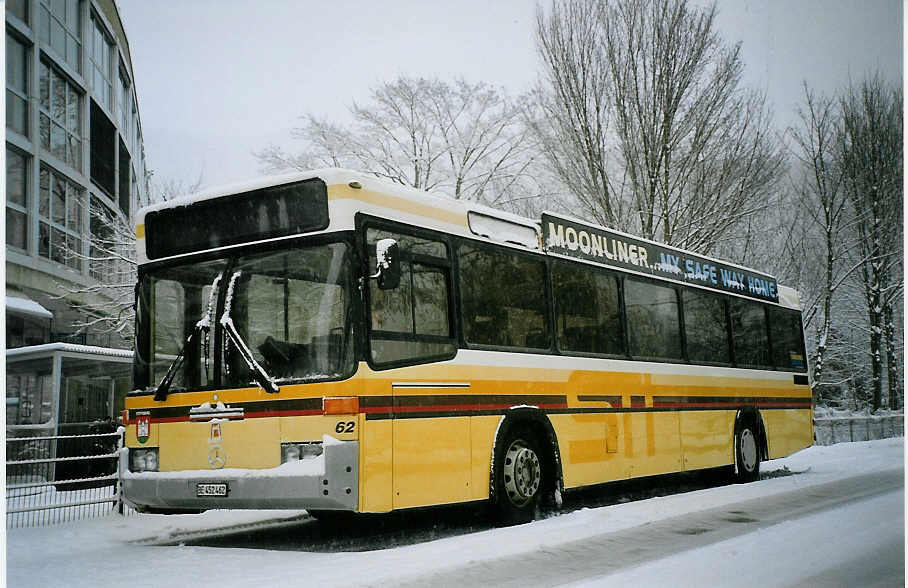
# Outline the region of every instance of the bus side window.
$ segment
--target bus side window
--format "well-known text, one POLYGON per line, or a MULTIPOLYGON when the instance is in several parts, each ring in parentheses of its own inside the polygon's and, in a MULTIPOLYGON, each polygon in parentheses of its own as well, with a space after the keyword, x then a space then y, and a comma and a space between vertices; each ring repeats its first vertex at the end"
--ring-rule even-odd
POLYGON ((558 345, 561 351, 618 355, 624 354, 624 340, 619 302, 618 278, 613 275, 592 271, 584 266, 556 263, 552 268, 553 290, 555 295, 556 317, 556 330, 558 345))
POLYGON ((769 344, 766 321, 766 315, 762 304, 737 298, 729 300, 729 305, 736 365, 746 367, 772 367, 772 362, 769 352, 769 344))
POLYGON ((450 266, 446 243, 404 234, 369 228, 366 233, 369 256, 369 275, 374 274, 376 265, 375 244, 379 239, 390 238, 397 240, 400 250, 401 278, 397 288, 382 291, 374 280, 369 281, 369 318, 371 359, 375 365, 397 365, 447 357, 456 351, 449 306, 450 294, 450 266))
POLYGON ((674 288, 636 280, 628 279, 625 282, 625 303, 630 351, 631 355, 643 359, 683 359, 677 293, 674 288))
POLYGON ((546 269, 543 259, 517 254, 506 248, 492 247, 474 247, 463 242, 458 248, 458 267, 464 335, 468 343, 482 345, 516 347, 535 349, 549 349, 551 339, 545 290, 546 269))
POLYGON ((682 294, 683 307, 685 319, 684 323, 688 357, 691 362, 722 363, 728 364, 731 360, 727 325, 725 304, 722 298, 697 290, 685 288, 682 294))
POLYGON ((770 326, 773 360, 774 366, 780 370, 806 372, 806 366, 801 318, 799 311, 771 307, 769 310, 770 326))

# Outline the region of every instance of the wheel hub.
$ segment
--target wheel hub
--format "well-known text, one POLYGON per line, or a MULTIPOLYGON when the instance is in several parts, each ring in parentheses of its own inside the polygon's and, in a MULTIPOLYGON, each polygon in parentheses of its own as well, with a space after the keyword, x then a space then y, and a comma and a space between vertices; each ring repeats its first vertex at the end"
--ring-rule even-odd
POLYGON ((534 497, 538 490, 541 482, 541 470, 538 457, 535 452, 522 441, 518 439, 512 443, 505 454, 503 471, 505 488, 510 501, 517 506, 522 506, 528 503, 534 497))
POLYGON ((746 429, 742 431, 740 442, 741 444, 741 451, 742 465, 745 470, 749 472, 753 471, 757 462, 757 450, 755 437, 750 429, 746 429))

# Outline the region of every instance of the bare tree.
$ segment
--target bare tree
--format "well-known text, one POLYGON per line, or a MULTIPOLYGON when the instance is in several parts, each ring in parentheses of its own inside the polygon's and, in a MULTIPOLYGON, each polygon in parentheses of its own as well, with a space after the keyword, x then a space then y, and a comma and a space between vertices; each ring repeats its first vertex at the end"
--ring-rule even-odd
POLYGON ((542 81, 534 94, 537 110, 530 119, 530 125, 539 139, 539 146, 554 174, 592 219, 603 225, 628 230, 633 228, 628 216, 628 208, 623 191, 624 178, 612 146, 616 143, 612 125, 612 91, 598 18, 601 7, 597 0, 580 0, 563 3, 553 2, 547 15, 540 7, 537 13, 537 47, 543 63, 542 81))
POLYGON ((348 108, 353 123, 345 125, 307 115, 302 126, 292 130, 292 136, 303 142, 303 151, 294 155, 272 145, 255 154, 265 170, 272 171, 295 169, 303 170, 326 166, 357 168, 404 185, 428 190, 437 189, 446 191, 455 198, 508 206, 536 196, 539 191, 528 171, 534 159, 531 137, 522 121, 523 101, 510 99, 500 91, 483 83, 472 84, 460 79, 450 83, 435 79, 401 77, 392 82, 381 84, 372 89, 368 103, 354 103, 348 108))
POLYGON ((192 182, 172 178, 154 179, 154 172, 149 172, 149 203, 168 201, 181 196, 192 194, 199 191, 204 183, 204 169, 200 169, 198 176, 192 182))
MULTIPOLYGON (((119 210, 111 208, 92 197, 89 208, 90 236, 87 255, 82 249, 66 248, 66 257, 80 259, 82 264, 87 264, 90 280, 84 283, 57 283, 63 293, 60 298, 66 299, 82 318, 74 323, 78 333, 94 333, 120 339, 121 344, 131 345, 134 337, 134 296, 137 279, 136 238, 134 221, 119 210)), ((182 195, 198 191, 202 183, 202 173, 193 183, 171 180, 152 183, 151 201, 166 201, 182 195)))
POLYGON ((114 211, 92 197, 89 211, 91 235, 88 256, 79 251, 67 250, 66 255, 80 258, 88 267, 90 279, 85 285, 65 285, 63 295, 82 318, 74 323, 78 333, 88 332, 119 337, 123 343, 131 343, 134 335, 134 290, 136 282, 135 231, 129 219, 118 210, 114 211))
POLYGON ((895 315, 894 307, 900 299, 904 284, 900 268, 903 254, 902 243, 903 175, 902 90, 888 85, 879 75, 872 75, 859 84, 852 84, 841 99, 842 122, 843 128, 840 145, 845 189, 855 212, 858 245, 855 250, 863 284, 869 324, 869 351, 872 370, 871 380, 873 409, 879 409, 882 403, 882 377, 885 352, 888 372, 890 406, 897 406, 898 361, 896 357, 896 326, 886 319, 895 315))
POLYGON ((548 14, 540 12, 537 18, 539 46, 547 86, 540 89, 549 123, 542 131, 544 149, 553 168, 593 218, 665 243, 709 253, 743 221, 762 210, 784 171, 785 158, 771 131, 770 114, 761 95, 741 89, 742 64, 739 45, 727 46, 714 30, 715 5, 703 9, 690 6, 686 0, 573 0, 554 2, 548 14), (611 141, 618 147, 614 152, 608 148, 611 141))
POLYGON ((821 269, 821 276, 807 287, 804 317, 806 329, 819 317, 819 324, 815 326, 816 344, 813 365, 813 385, 815 392, 823 382, 822 377, 833 321, 833 299, 836 291, 854 272, 842 266, 847 245, 845 236, 848 208, 848 202, 843 185, 842 167, 838 159, 838 140, 840 136, 840 119, 836 100, 818 96, 805 85, 805 105, 799 109, 800 125, 790 130, 795 146, 793 156, 800 164, 795 189, 797 196, 797 218, 808 222, 790 227, 789 235, 800 235, 804 238, 789 254, 800 261, 811 252, 810 260, 800 268, 803 283, 803 274, 810 271, 810 265, 821 269))

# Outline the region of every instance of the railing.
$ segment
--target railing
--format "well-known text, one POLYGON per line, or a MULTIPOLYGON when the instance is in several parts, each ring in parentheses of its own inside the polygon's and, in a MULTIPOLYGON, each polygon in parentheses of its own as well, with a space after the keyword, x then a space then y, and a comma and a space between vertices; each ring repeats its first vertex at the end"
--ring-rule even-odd
POLYGON ((865 441, 904 436, 904 415, 897 414, 895 415, 861 415, 839 416, 827 416, 815 418, 815 436, 817 445, 830 445, 843 442, 865 441))
POLYGON ((104 515, 114 511, 123 512, 118 473, 119 451, 123 444, 123 428, 115 432, 98 434, 22 437, 7 437, 6 442, 7 459, 6 466, 6 500, 7 528, 48 525, 104 515))

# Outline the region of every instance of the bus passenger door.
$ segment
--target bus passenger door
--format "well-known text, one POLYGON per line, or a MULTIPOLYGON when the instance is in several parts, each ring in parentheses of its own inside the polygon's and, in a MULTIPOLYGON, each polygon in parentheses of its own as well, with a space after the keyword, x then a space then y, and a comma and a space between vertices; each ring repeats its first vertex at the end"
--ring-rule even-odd
POLYGON ((378 280, 370 279, 367 294, 370 363, 381 377, 392 404, 392 449, 393 509, 463 501, 470 498, 470 420, 466 413, 469 383, 450 381, 450 367, 437 363, 453 358, 457 349, 454 335, 452 310, 450 246, 441 235, 413 228, 405 228, 377 220, 363 219, 368 276, 376 275, 376 242, 393 238, 398 245, 399 283, 379 287, 378 280))
POLYGON ((451 408, 446 404, 449 392, 470 391, 457 383, 431 382, 393 382, 392 386, 394 402, 393 439, 393 505, 395 509, 466 501, 470 499, 471 452, 470 417, 445 413, 451 408))

